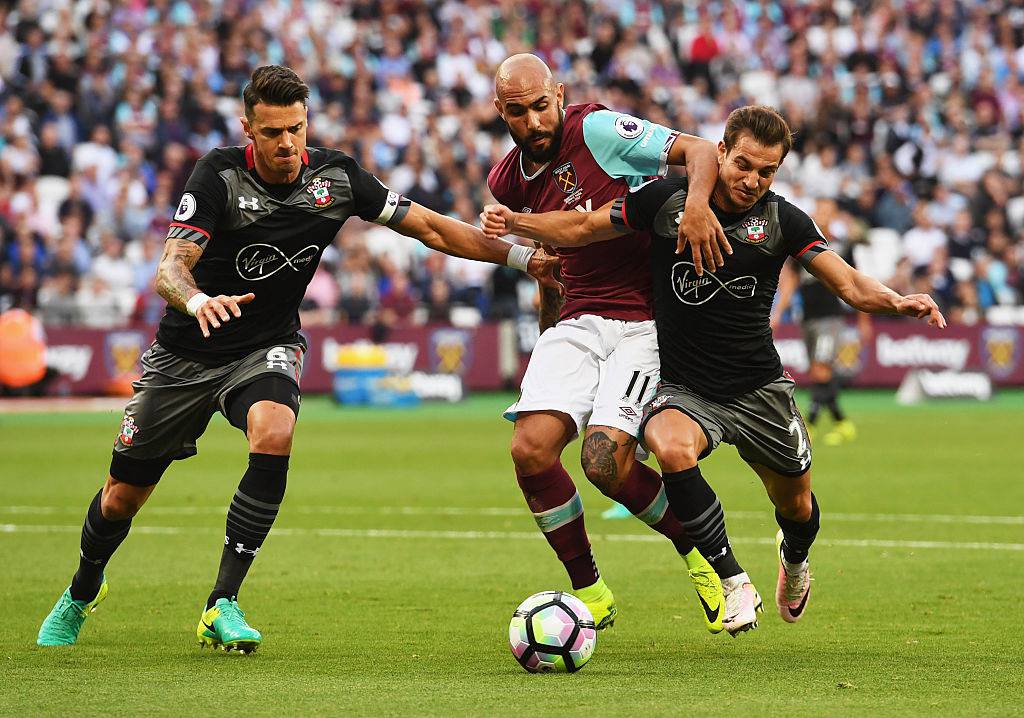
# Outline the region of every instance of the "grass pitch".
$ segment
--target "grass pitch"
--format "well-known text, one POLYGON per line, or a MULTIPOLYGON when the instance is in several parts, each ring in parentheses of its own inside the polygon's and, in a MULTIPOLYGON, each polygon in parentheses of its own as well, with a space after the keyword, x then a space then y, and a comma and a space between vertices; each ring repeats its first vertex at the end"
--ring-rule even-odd
POLYGON ((308 400, 299 421, 285 505, 239 599, 249 619, 266 636, 261 650, 250 658, 201 651, 193 633, 220 556, 225 508, 245 465, 245 439, 218 417, 200 443, 200 456, 172 467, 108 569, 111 595, 83 628, 79 646, 44 650, 33 644, 39 623, 74 572, 83 511, 103 479, 121 414, 0 415, 0 601, 1 714, 302 715, 674 716, 679 715, 1007 715, 1021 712, 1024 670, 1019 597, 1024 593, 1024 392, 1006 392, 989 404, 945 403, 903 409, 886 393, 847 394, 844 404, 861 432, 857 442, 835 448, 815 446, 814 487, 823 509, 822 529, 812 557, 816 578, 806 619, 791 627, 774 614, 774 517, 759 482, 726 445, 702 466, 723 500, 736 550, 767 602, 760 629, 733 639, 705 634, 698 606, 672 547, 634 520, 607 522, 598 517, 607 502, 581 478, 577 441, 562 456, 583 494, 596 559, 621 608, 617 625, 601 634, 592 662, 578 675, 528 675, 510 657, 506 636, 509 614, 527 594, 566 586, 565 575, 525 510, 506 451, 511 428, 497 416, 509 397, 481 396, 459 405, 396 411, 340 410, 323 400, 308 400))

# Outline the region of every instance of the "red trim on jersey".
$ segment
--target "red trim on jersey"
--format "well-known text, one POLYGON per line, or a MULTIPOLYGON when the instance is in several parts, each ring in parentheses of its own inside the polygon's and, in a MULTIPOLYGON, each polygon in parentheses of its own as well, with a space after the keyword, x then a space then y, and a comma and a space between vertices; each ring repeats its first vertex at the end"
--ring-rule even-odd
POLYGON ((303 164, 308 165, 309 163, 309 158, 308 151, 304 150, 301 155, 301 160, 303 164))
POLYGON ((800 257, 813 247, 824 243, 820 240, 815 240, 802 249, 800 252, 795 255, 796 259, 800 257))
POLYGON ((246 168, 251 171, 255 167, 254 156, 254 149, 251 143, 246 146, 244 155, 245 153, 246 168))
POLYGON ((623 197, 622 210, 623 220, 627 228, 634 231, 637 231, 633 224, 629 220, 628 212, 629 200, 629 193, 623 197))
POLYGON ((180 227, 190 229, 198 232, 202 234, 209 240, 211 237, 210 233, 200 228, 187 224, 178 222, 174 222, 169 225, 169 227, 180 227))

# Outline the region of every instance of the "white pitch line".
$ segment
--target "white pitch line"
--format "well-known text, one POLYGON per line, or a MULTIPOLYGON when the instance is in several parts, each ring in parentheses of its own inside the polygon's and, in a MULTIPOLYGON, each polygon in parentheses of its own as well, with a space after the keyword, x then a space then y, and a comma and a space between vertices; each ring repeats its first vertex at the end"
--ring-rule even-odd
MULTIPOLYGON (((285 504, 285 512, 307 515, 456 516, 527 516, 526 508, 502 507, 388 506, 380 507, 336 506, 292 506, 285 504)), ((823 522, 902 523, 932 523, 986 525, 1024 525, 1024 516, 1002 515, 905 514, 824 512, 822 516, 823 522)), ((85 504, 81 506, 38 506, 22 505, 0 506, 0 514, 50 515, 67 513, 76 514, 84 513, 85 504)), ((227 506, 157 506, 145 507, 145 513, 155 515, 224 515, 227 506)), ((772 519, 770 507, 763 511, 747 511, 741 510, 727 511, 727 518, 744 519, 772 519)))
MULTIPOLYGON (((538 540, 543 537, 541 533, 534 531, 454 531, 398 529, 289 528, 273 528, 273 536, 290 537, 374 538, 397 539, 507 540, 538 540)), ((983 550, 1024 551, 1024 543, 926 541, 874 539, 819 539, 815 545, 851 548, 934 549, 949 550, 983 550)), ((0 534, 27 533, 77 533, 82 529, 78 525, 0 524, 0 534)), ((665 541, 662 537, 652 534, 591 534, 590 539, 614 542, 641 543, 653 543, 665 541)), ((213 533, 213 529, 190 527, 136 526, 131 533, 169 535, 204 533, 213 533)), ((774 545, 774 539, 766 537, 739 537, 730 539, 733 544, 774 545)))

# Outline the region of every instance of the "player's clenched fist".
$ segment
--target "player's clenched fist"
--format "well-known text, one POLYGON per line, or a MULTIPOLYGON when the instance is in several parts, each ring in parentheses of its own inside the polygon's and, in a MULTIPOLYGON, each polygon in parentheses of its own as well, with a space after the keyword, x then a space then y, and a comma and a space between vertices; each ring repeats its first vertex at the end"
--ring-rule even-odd
POLYGON ((479 216, 481 229, 487 237, 498 238, 513 232, 514 222, 514 213, 506 206, 499 204, 490 204, 485 206, 479 216))
POLYGON ((197 294, 190 300, 188 309, 196 318, 204 338, 209 338, 211 328, 215 329, 220 328, 222 322, 228 322, 232 316, 241 317, 240 305, 252 302, 255 298, 255 294, 250 292, 244 295, 218 295, 213 297, 197 294), (197 306, 191 306, 198 297, 197 306))

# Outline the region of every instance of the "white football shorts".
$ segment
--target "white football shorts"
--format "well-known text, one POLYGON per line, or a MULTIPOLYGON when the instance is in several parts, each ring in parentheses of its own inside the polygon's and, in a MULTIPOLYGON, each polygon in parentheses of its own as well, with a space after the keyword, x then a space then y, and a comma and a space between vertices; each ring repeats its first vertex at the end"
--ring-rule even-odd
POLYGON ((637 437, 644 406, 654 394, 660 375, 656 327, 653 320, 633 322, 605 318, 594 315, 585 315, 560 322, 543 333, 534 349, 522 382, 520 399, 505 411, 503 417, 514 422, 520 412, 548 410, 563 412, 571 417, 579 434, 587 426, 610 426, 637 437))

